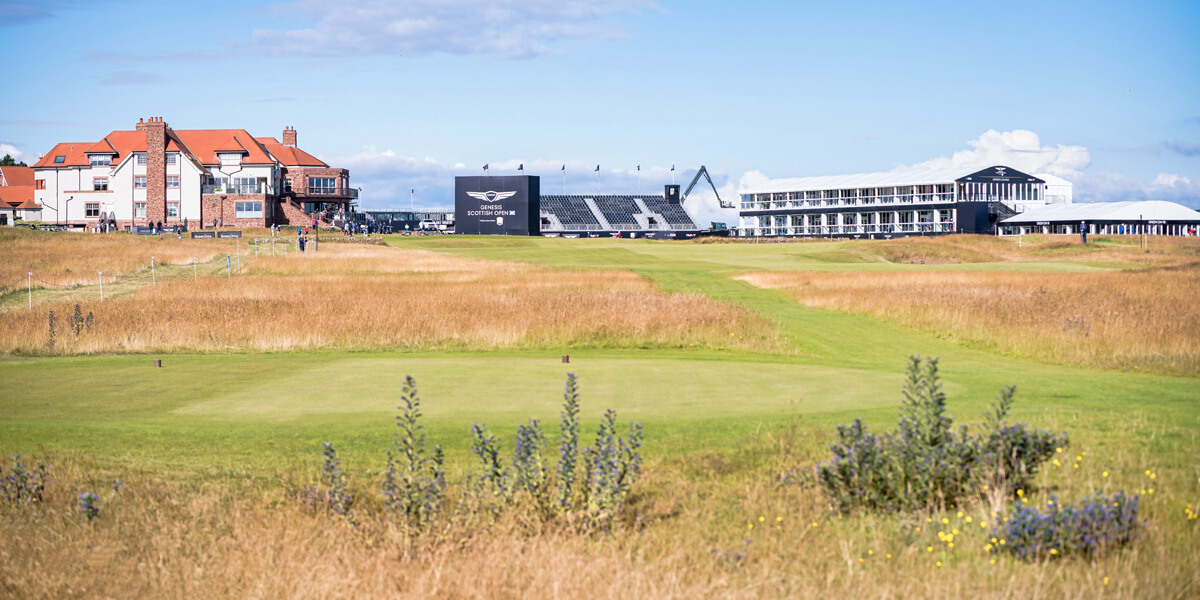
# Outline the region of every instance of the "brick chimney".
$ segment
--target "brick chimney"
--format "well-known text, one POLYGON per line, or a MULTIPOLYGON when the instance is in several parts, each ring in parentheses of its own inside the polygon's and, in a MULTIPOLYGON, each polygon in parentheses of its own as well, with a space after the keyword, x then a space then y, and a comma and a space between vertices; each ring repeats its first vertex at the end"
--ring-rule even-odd
POLYGON ((165 152, 167 123, 160 117, 152 117, 143 122, 140 119, 136 129, 146 132, 146 175, 147 179, 146 194, 147 209, 146 216, 149 222, 167 221, 166 212, 166 171, 165 152))
POLYGON ((297 147, 297 131, 293 128, 289 126, 286 126, 282 134, 282 145, 286 146, 297 147))

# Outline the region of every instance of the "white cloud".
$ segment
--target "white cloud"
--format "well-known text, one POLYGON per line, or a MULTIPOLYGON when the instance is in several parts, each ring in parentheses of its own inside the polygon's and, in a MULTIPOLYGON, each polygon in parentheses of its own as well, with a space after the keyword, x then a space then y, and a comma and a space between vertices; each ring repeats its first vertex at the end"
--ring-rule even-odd
POLYGON ((1189 178, 1175 174, 1161 173, 1149 182, 1125 177, 1119 174, 1105 172, 1086 175, 1076 179, 1074 194, 1076 202, 1136 201, 1147 200, 1162 200, 1174 202, 1200 210, 1200 182, 1194 182, 1189 178))
POLYGON ((33 155, 24 153, 12 144, 0 142, 0 158, 7 154, 11 156, 15 161, 19 162, 23 161, 31 165, 37 158, 33 155))
POLYGON ((1190 179, 1176 174, 1161 173, 1152 181, 1152 185, 1157 186, 1175 187, 1180 186, 1187 187, 1191 185, 1190 179))
POLYGON ((972 148, 955 152, 952 156, 936 158, 899 169, 958 168, 984 168, 997 165, 1003 165, 1028 173, 1047 173, 1069 179, 1080 174, 1092 162, 1087 148, 1077 145, 1042 146, 1038 134, 1027 130, 1016 130, 1005 132, 990 130, 968 143, 972 148))
POLYGON ((271 6, 268 12, 313 23, 311 28, 285 30, 257 29, 253 32, 253 44, 266 54, 281 55, 359 56, 364 55, 488 54, 509 58, 525 58, 554 52, 564 41, 625 37, 625 27, 613 22, 616 17, 656 8, 647 0, 613 0, 605 3, 583 0, 419 0, 397 3, 374 0, 347 0, 331 3, 321 0, 298 0, 271 6))

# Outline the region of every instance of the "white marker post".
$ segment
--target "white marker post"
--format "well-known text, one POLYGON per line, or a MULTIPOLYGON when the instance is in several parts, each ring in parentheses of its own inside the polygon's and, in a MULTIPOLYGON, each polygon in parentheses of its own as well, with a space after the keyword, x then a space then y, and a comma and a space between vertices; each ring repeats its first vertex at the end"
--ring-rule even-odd
POLYGON ((100 289, 100 301, 102 302, 104 301, 103 286, 103 282, 102 278, 103 272, 101 271, 98 276, 100 289))
POLYGON ((29 309, 32 309, 31 283, 31 278, 32 274, 30 271, 27 276, 27 287, 28 293, 29 309))

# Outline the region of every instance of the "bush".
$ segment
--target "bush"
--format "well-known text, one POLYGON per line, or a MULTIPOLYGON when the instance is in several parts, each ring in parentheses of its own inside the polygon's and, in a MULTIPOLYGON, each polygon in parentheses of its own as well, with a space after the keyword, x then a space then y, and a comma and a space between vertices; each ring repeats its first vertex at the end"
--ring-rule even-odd
POLYGON ((1021 559, 1032 560, 1077 555, 1094 558, 1129 544, 1136 538, 1141 524, 1138 517, 1140 499, 1138 495, 1127 496, 1121 491, 1110 497, 1099 495, 1085 499, 1075 505, 1061 506, 1052 495, 1044 513, 1022 501, 1017 501, 1011 509, 1002 515, 1001 524, 992 531, 992 543, 985 548, 995 553, 1006 552, 1021 559))
POLYGON ((880 436, 870 434, 860 419, 837 427, 837 441, 831 444, 832 460, 816 466, 816 476, 825 494, 842 514, 859 510, 885 512, 938 509, 958 506, 987 489, 1009 494, 1027 484, 1039 465, 1068 442, 1065 434, 1027 428, 1024 424, 1008 425, 1005 420, 1016 390, 1010 386, 1003 390, 987 415, 981 434, 971 434, 965 426, 954 431, 952 419, 946 414, 946 400, 938 372, 937 359, 922 360, 918 355, 909 359, 900 420, 897 428, 880 436))

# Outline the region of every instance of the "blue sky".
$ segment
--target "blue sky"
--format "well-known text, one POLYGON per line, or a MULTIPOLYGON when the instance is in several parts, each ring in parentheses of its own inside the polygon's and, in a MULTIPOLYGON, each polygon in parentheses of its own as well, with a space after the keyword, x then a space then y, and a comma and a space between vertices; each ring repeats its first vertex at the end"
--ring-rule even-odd
POLYGON ((562 189, 561 166, 566 163, 568 192, 653 190, 670 181, 672 163, 679 179, 704 163, 726 195, 761 179, 880 171, 924 165, 999 164, 1057 174, 1076 182, 1076 201, 1164 199, 1200 206, 1200 2, 1011 2, 1007 3, 781 2, 490 0, 231 2, 0 2, 0 34, 10 59, 0 64, 0 149, 31 161, 60 141, 95 141, 113 129, 131 129, 139 117, 163 116, 174 129, 235 128, 278 137, 285 124, 298 128, 300 146, 335 166, 347 167, 367 209, 407 207, 414 187, 417 207, 450 206, 454 175, 513 172, 523 162, 527 173, 543 175, 543 189, 562 189))

